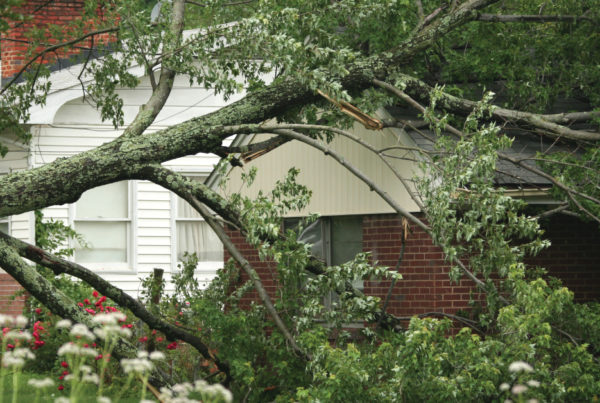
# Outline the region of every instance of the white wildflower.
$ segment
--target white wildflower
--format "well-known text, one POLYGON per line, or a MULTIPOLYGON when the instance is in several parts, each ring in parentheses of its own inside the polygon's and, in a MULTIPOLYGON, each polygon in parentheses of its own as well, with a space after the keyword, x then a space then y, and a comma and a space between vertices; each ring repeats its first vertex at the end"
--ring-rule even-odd
POLYGON ((530 399, 525 403, 538 403, 540 402, 536 399, 530 399))
POLYGON ((86 365, 81 365, 79 368, 81 372, 87 374, 92 373, 92 368, 90 366, 86 365))
POLYGON ((164 360, 165 358, 165 354, 162 352, 158 351, 154 351, 149 354, 149 358, 152 360, 164 360))
POLYGON ((76 355, 96 357, 99 353, 97 351, 91 348, 85 347, 81 347, 73 343, 67 343, 60 347, 58 351, 58 355, 62 355, 71 354, 76 355))
POLYGON ((132 331, 128 328, 120 328, 119 333, 120 331, 121 336, 125 338, 130 338, 132 335, 132 331))
POLYGON ((25 327, 27 325, 28 321, 28 320, 25 316, 19 315, 15 318, 15 326, 21 328, 25 327))
POLYGON ((36 355, 27 348, 17 348, 12 351, 12 355, 18 358, 21 358, 26 360, 29 359, 34 359, 36 355))
POLYGON ((60 356, 68 354, 73 354, 77 355, 79 351, 79 347, 73 343, 69 342, 64 344, 58 349, 58 350, 57 354, 60 356))
POLYGON ((205 388, 205 393, 206 393, 223 397, 226 402, 231 402, 233 397, 230 391, 228 390, 220 384, 214 384, 205 388))
POLYGON ((112 403, 110 398, 102 396, 98 396, 97 399, 97 403, 112 403))
POLYGON ((59 321, 58 321, 55 326, 57 328, 70 328, 72 325, 72 321, 68 319, 63 319, 59 321))
POLYGON ((86 338, 90 340, 94 340, 95 338, 94 334, 89 330, 87 326, 83 324, 77 323, 72 328, 70 332, 70 335, 77 337, 81 337, 86 338))
POLYGON ((173 393, 169 388, 165 387, 161 387, 160 390, 161 396, 165 398, 169 398, 173 397, 173 393))
POLYGON ((70 399, 65 397, 59 397, 54 400, 54 403, 70 403, 70 399))
POLYGON ((153 364, 149 360, 145 359, 133 358, 135 359, 121 359, 121 365, 125 373, 135 372, 138 373, 143 373, 151 371, 153 368, 153 364))
POLYGON ((185 382, 179 384, 173 385, 172 389, 176 394, 185 395, 186 395, 193 390, 193 386, 189 383, 185 382))
POLYGON ((516 361, 512 363, 511 363, 509 367, 509 371, 512 372, 531 372, 533 371, 533 367, 529 364, 523 361, 516 361))
POLYGON ((4 327, 7 326, 11 326, 13 323, 13 321, 12 317, 4 314, 0 314, 0 326, 4 327))
POLYGON ((140 400, 140 403, 154 403, 154 401, 145 399, 144 400, 140 400))
POLYGON ((22 367, 25 363, 25 362, 24 358, 16 357, 8 352, 7 352, 2 359, 2 365, 5 367, 11 367, 18 368, 22 367))
POLYGON ((54 381, 50 378, 46 378, 42 379, 31 379, 28 381, 28 385, 32 386, 32 387, 41 389, 42 388, 50 387, 54 385, 54 381))
POLYGON ((138 350, 137 357, 140 358, 148 358, 149 355, 147 351, 141 350, 139 352, 138 350))
POLYGON ((531 387, 538 387, 540 386, 540 382, 536 380, 530 380, 526 383, 531 387))
POLYGON ((116 325, 120 321, 126 320, 126 315, 121 312, 106 312, 95 315, 92 321, 96 323, 108 325, 116 325))
POLYGON ((73 374, 69 374, 65 376, 64 379, 66 381, 70 381, 76 378, 74 376, 73 374))
POLYGON ((524 385, 518 384, 512 387, 511 391, 514 395, 518 395, 523 393, 527 391, 528 389, 528 387, 524 385))
POLYGON ((82 382, 88 382, 96 384, 99 384, 99 377, 98 375, 94 373, 89 373, 91 374, 86 374, 81 378, 82 382))
POLYGON ((501 391, 505 391, 509 390, 510 386, 508 383, 503 383, 499 386, 499 390, 501 391))
POLYGON ((31 334, 28 332, 19 331, 15 330, 12 330, 7 333, 6 333, 5 337, 8 339, 17 340, 31 340, 32 338, 31 334))

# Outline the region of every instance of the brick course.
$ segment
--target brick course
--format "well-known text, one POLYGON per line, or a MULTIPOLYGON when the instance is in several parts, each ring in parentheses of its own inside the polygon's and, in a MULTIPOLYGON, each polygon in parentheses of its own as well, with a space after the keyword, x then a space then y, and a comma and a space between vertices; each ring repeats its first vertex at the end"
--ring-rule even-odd
MULTIPOLYGON (((27 61, 26 54, 28 37, 27 33, 33 28, 43 29, 51 24, 57 24, 63 27, 63 32, 68 34, 68 23, 79 18, 83 11, 84 1, 77 1, 57 0, 50 2, 46 0, 25 1, 21 9, 22 14, 30 16, 25 22, 11 23, 13 28, 1 35, 0 48, 2 79, 8 79, 16 74, 27 61)), ((43 59, 43 64, 60 64, 60 60, 65 60, 82 53, 82 48, 66 48, 47 53, 43 59)), ((94 37, 94 42, 89 38, 76 46, 88 48, 93 44, 95 48, 114 40, 114 36, 107 34, 102 34, 94 37)), ((98 9, 98 16, 103 16, 103 2, 99 2, 98 9)), ((94 29, 94 22, 89 22, 86 29, 88 32, 94 29)), ((53 45, 58 42, 49 38, 47 45, 53 45)), ((37 49, 36 51, 42 50, 45 46, 37 49)), ((67 36, 66 40, 71 39, 67 36)))
MULTIPOLYGON (((483 296, 477 292, 475 285, 471 280, 464 278, 457 283, 451 282, 448 276, 449 266, 445 263, 441 249, 434 245, 426 233, 413 224, 406 245, 404 257, 399 269, 404 279, 396 282, 386 312, 399 316, 405 317, 433 311, 454 314, 462 310, 470 310, 469 302, 471 295, 478 301, 483 301, 483 296)), ((580 302, 600 299, 600 233, 595 225, 583 223, 574 218, 558 216, 541 223, 547 231, 545 235, 552 243, 552 247, 535 258, 527 260, 528 264, 545 266, 548 270, 550 275, 558 277, 575 293, 576 300, 580 302)), ((371 215, 363 217, 363 251, 371 252, 373 259, 382 265, 393 269, 396 265, 401 249, 401 220, 392 215, 371 215)), ((227 233, 258 273, 261 279, 269 281, 267 289, 272 298, 276 297, 276 283, 271 280, 274 269, 274 263, 260 262, 257 252, 250 247, 238 232, 230 229, 227 233)), ((366 294, 380 297, 384 301, 391 283, 389 280, 364 281, 364 290, 366 294)), ((242 301, 247 304, 257 300, 256 292, 246 294, 242 301)), ((242 272, 242 282, 249 278, 242 272)), ((225 260, 230 257, 226 251, 225 260)))

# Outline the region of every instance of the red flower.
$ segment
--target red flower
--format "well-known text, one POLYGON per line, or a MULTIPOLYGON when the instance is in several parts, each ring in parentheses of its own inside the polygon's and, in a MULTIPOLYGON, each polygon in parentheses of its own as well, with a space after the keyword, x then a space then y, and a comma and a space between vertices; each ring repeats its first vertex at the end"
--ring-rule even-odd
POLYGON ((102 356, 104 355, 100 354, 96 356, 95 359, 96 361, 101 359, 104 357, 102 356))
POLYGON ((34 343, 36 347, 40 347, 44 345, 45 343, 46 342, 41 340, 37 340, 35 341, 34 342, 34 343))
POLYGON ((133 324, 124 324, 120 327, 125 328, 130 328, 130 330, 133 326, 133 324))
POLYGON ((179 316, 183 316, 183 312, 181 311, 177 314, 179 314, 179 316))
POLYGON ((59 392, 60 391, 64 390, 64 386, 63 385, 59 385, 58 388, 59 392))
POLYGON ((173 342, 168 345, 165 347, 169 350, 173 350, 176 349, 178 345, 177 342, 173 342))
POLYGON ((95 289, 92 294, 93 296, 93 297, 97 298, 99 294, 95 289))
POLYGON ((84 343, 83 346, 83 347, 88 348, 89 346, 89 344, 88 343, 84 343))
POLYGON ((90 308, 86 308, 85 311, 92 315, 95 315, 96 312, 92 309, 90 308))
POLYGON ((142 336, 144 337, 141 337, 137 340, 140 340, 138 341, 144 343, 145 342, 149 339, 148 338, 147 336, 142 336))
POLYGON ((15 346, 14 345, 9 343, 8 345, 7 343, 7 348, 10 349, 14 349, 15 346))
POLYGON ((97 306, 101 305, 102 303, 106 301, 107 297, 106 296, 102 296, 95 304, 97 306))
POLYGON ((159 337, 155 340, 158 342, 164 341, 163 340, 163 338, 161 337, 159 337))
POLYGON ((158 332, 156 330, 152 330, 152 333, 150 334, 154 335, 158 332))
POLYGON ((83 307, 85 305, 81 302, 79 302, 76 304, 80 307, 83 307))
POLYGON ((87 305, 91 305, 91 303, 89 299, 87 297, 83 302, 87 305))
POLYGON ((36 321, 34 324, 34 330, 44 330, 46 329, 42 326, 42 322, 40 321, 36 321))
POLYGON ((68 368, 68 363, 66 361, 62 361, 61 364, 62 367, 64 368, 68 368))
POLYGON ((60 375, 58 379, 60 380, 63 380, 65 376, 66 375, 61 375, 61 377, 60 375))
POLYGON ((96 342, 92 343, 92 347, 95 347, 93 348, 97 347, 96 343, 94 343, 96 342))
POLYGON ((10 328, 6 327, 2 329, 3 336, 4 334, 5 336, 7 332, 8 333, 10 330, 10 328))
POLYGON ((64 370, 62 373, 63 377, 64 376, 69 374, 69 371, 68 370, 64 370))
POLYGON ((36 315, 37 313, 38 315, 42 313, 42 309, 40 308, 36 308, 35 311, 36 315))

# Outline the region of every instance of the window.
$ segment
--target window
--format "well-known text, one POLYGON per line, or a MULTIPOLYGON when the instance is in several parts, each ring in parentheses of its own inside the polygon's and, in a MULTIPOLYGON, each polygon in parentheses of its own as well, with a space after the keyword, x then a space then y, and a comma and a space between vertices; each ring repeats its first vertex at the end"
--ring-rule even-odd
POLYGON ((93 268, 115 270, 130 269, 131 223, 131 213, 129 185, 127 181, 121 181, 92 189, 85 192, 73 207, 74 211, 72 215, 75 230, 80 233, 88 244, 86 249, 77 243, 75 247, 75 261, 93 268))
MULTIPOLYGON (((175 243, 176 247, 175 254, 177 258, 177 262, 181 262, 186 252, 189 254, 196 253, 199 260, 197 269, 202 270, 214 271, 219 268, 223 267, 223 247, 218 237, 204 220, 201 215, 194 210, 186 201, 174 195, 175 225, 175 243)), ((190 176, 189 178, 196 181, 203 182, 206 176, 190 176)))
MULTIPOLYGON (((312 255, 321 259, 329 266, 333 266, 340 265, 353 259, 358 253, 362 252, 362 216, 338 216, 334 217, 322 217, 304 229, 297 240, 312 245, 312 255)), ((293 228, 298 225, 300 218, 293 218, 284 220, 284 229, 293 228)), ((353 281, 353 286, 361 291, 365 287, 362 280, 353 281)), ((326 306, 331 306, 332 302, 336 301, 337 295, 333 294, 325 300, 326 306)))

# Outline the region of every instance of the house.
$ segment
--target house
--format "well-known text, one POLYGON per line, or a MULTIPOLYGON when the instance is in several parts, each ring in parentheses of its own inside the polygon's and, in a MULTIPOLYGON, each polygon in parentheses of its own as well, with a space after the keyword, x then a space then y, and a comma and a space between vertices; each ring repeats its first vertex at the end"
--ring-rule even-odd
MULTIPOLYGON (((396 267, 402 243, 406 242, 406 250, 399 269, 405 279, 395 283, 387 311, 400 317, 433 311, 452 313, 466 308, 475 284, 464 278, 458 285, 450 282, 442 253, 422 230, 412 225, 406 240, 402 240, 403 222, 392 209, 363 183, 331 159, 303 144, 290 142, 246 164, 244 169, 254 165, 260 171, 254 187, 245 192, 249 195, 261 189, 270 189, 283 172, 292 167, 300 168, 299 181, 312 189, 314 195, 310 206, 286 220, 292 226, 294 218, 313 212, 321 213, 321 219, 311 228, 315 254, 330 264, 339 264, 360 251, 369 251, 381 265, 396 267)), ((196 273, 201 281, 208 282, 228 257, 200 217, 178 198, 163 188, 145 181, 130 181, 106 185, 86 192, 77 203, 44 208, 45 217, 68 223, 84 236, 91 247, 72 244, 76 249, 74 260, 94 270, 115 285, 134 295, 140 291, 140 277, 145 277, 155 268, 164 269, 167 274, 175 272, 183 251, 196 252, 202 257, 196 273)), ((100 119, 99 114, 82 94, 77 78, 81 65, 63 66, 52 74, 53 87, 45 107, 32 110, 29 128, 33 138, 29 144, 8 141, 9 153, 0 162, 0 174, 38 167, 61 157, 68 157, 110 141, 123 131, 100 119)), ((597 266, 600 261, 599 234, 595 227, 570 217, 554 217, 545 225, 554 246, 531 262, 548 268, 574 290, 579 301, 598 299, 600 293, 594 285, 600 280, 597 266)), ((187 78, 179 77, 165 107, 148 131, 154 131, 215 110, 225 105, 226 101, 207 89, 189 86, 187 78)), ((344 138, 336 138, 331 145, 368 176, 373 179, 407 210, 418 215, 419 209, 389 170, 358 145, 344 138)), ((525 177, 508 165, 498 181, 517 196, 526 198, 531 204, 548 204, 553 202, 544 190, 549 185, 534 177, 525 177)), ((428 147, 426 141, 412 132, 389 128, 375 132, 356 124, 352 132, 377 148, 418 145, 428 147)), ((137 88, 117 90, 125 102, 125 124, 129 123, 150 94, 150 85, 142 67, 132 66, 130 71, 142 81, 137 88)), ((215 156, 199 154, 167 162, 166 166, 198 180, 206 179, 219 159, 215 156)), ((0 229, 28 242, 34 243, 34 216, 31 212, 0 219, 0 229)), ((261 261, 238 232, 230 229, 228 234, 260 274, 268 291, 275 295, 275 285, 269 270, 270 263, 261 261)), ((0 274, 0 308, 5 312, 17 313, 22 306, 22 299, 13 304, 6 297, 19 287, 7 274, 0 274)), ((15 73, 22 62, 18 46, 9 46, 2 42, 2 77, 6 79, 15 73)), ((368 294, 385 298, 391 285, 389 281, 367 281, 354 284, 368 294)), ((399 155, 392 163, 408 179, 418 172, 416 163, 399 155)), ((539 149, 539 142, 522 140, 514 152, 539 149)), ((239 168, 235 168, 229 185, 231 189, 240 189, 239 168)), ((76 9, 53 9, 58 16, 67 11, 76 16, 76 9)), ((255 295, 247 294, 246 301, 254 300, 255 295)), ((249 141, 258 142, 262 138, 257 135, 249 141)), ((214 184, 217 178, 213 174, 208 181, 214 184)))
MULTIPOLYGON (((349 260, 358 252, 371 252, 374 261, 395 270, 404 241, 405 251, 398 270, 404 278, 394 284, 389 280, 365 280, 354 285, 369 295, 379 296, 384 302, 392 286, 386 312, 403 318, 430 312, 454 313, 472 308, 468 305, 472 295, 479 299, 474 282, 464 277, 458 284, 449 280, 449 269, 441 250, 422 229, 410 222, 406 241, 402 240, 404 223, 397 213, 363 182, 321 151, 294 140, 285 144, 239 167, 231 168, 227 185, 230 190, 243 189, 240 193, 250 196, 271 189, 276 181, 291 167, 299 168, 298 182, 313 190, 312 202, 304 211, 292 213, 284 222, 292 225, 299 217, 318 212, 322 218, 302 232, 300 239, 313 245, 312 253, 332 266, 349 260), (241 171, 257 168, 257 175, 251 187, 245 189, 241 182, 241 171)), ((600 234, 595 223, 587 223, 571 216, 555 215, 540 222, 553 246, 527 261, 529 265, 546 267, 550 275, 557 277, 575 293, 576 300, 581 302, 599 300, 600 294, 597 284, 600 280, 600 234)), ((429 138, 435 135, 425 127, 418 130, 387 128, 380 131, 368 130, 357 122, 351 131, 376 149, 389 149, 390 163, 408 181, 420 172, 418 158, 405 148, 418 147, 431 150, 433 146, 429 138)), ((382 188, 412 214, 423 219, 423 214, 398 179, 374 154, 348 138, 337 136, 328 146, 382 188)), ((549 207, 556 203, 549 194, 551 182, 505 161, 499 161, 496 183, 514 197, 522 198, 531 206, 549 207)), ((275 296, 276 285, 272 278, 272 263, 260 260, 256 251, 251 248, 237 230, 229 229, 229 235, 239 249, 258 272, 271 296, 275 296)), ((563 147, 538 136, 524 137, 515 137, 512 149, 505 151, 515 157, 532 156, 551 147, 563 147)), ((379 118, 419 118, 410 111, 392 108, 381 112, 379 118)), ((244 141, 248 144, 263 141, 264 137, 259 135, 244 141)), ((258 298, 253 291, 244 297, 246 304, 258 298)), ((215 174, 208 181, 218 181, 215 174)), ((244 144, 241 137, 233 141, 244 144)), ((248 280, 244 273, 240 281, 248 280)))
MULTIPOLYGON (((76 249, 73 260, 97 272, 104 278, 132 295, 137 295, 140 290, 140 278, 146 277, 156 268, 164 269, 166 280, 176 270, 184 252, 196 252, 200 258, 196 273, 200 282, 209 282, 223 263, 223 252, 221 244, 201 218, 183 201, 165 189, 147 181, 122 181, 93 189, 84 193, 77 203, 50 207, 43 210, 45 219, 59 220, 71 226, 84 237, 88 245, 80 245, 72 240, 68 246, 76 249)), ((124 101, 124 126, 117 129, 109 122, 104 122, 88 97, 84 97, 78 77, 82 67, 81 59, 65 59, 52 66, 52 87, 44 107, 33 107, 27 127, 32 137, 28 145, 11 139, 10 133, 3 133, 2 143, 9 147, 9 152, 0 162, 0 175, 33 168, 94 148, 119 136, 151 94, 150 80, 141 66, 132 66, 128 71, 140 79, 140 84, 134 89, 121 89, 117 91, 124 101)), ((242 97, 242 92, 226 100, 212 91, 198 86, 190 87, 187 77, 178 76, 165 106, 147 132, 152 132, 216 110, 242 97)), ((20 30, 14 30, 0 40, 2 81, 5 85, 24 64, 23 45, 20 30)), ((199 154, 166 162, 164 165, 195 180, 202 181, 208 176, 219 159, 215 155, 199 154)), ((34 211, 0 219, 0 230, 27 242, 35 244, 35 222, 34 211)), ((34 14, 34 21, 61 21, 78 16, 83 3, 57 2, 34 14)), ((0 275, 0 312, 21 313, 24 299, 11 300, 12 294, 21 287, 3 271, 0 275)), ((185 31, 184 37, 198 31, 185 31)))

